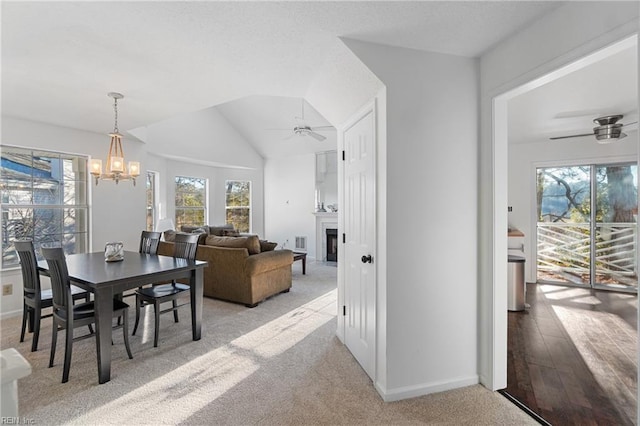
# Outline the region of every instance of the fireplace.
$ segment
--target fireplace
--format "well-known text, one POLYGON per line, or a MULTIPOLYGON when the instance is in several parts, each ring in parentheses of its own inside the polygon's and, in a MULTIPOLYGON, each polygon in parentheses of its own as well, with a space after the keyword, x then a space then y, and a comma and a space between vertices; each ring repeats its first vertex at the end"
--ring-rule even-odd
POLYGON ((334 228, 327 228, 326 231, 326 261, 338 262, 338 257, 337 255, 338 251, 338 230, 334 228))

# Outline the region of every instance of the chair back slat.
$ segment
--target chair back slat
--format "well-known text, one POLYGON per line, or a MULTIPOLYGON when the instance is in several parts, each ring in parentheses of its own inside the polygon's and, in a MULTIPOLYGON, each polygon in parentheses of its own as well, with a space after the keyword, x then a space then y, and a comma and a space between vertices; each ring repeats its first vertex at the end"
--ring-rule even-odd
POLYGON ((32 240, 18 240, 13 243, 19 256, 22 274, 24 293, 31 296, 31 295, 39 297, 41 287, 40 276, 37 270, 37 261, 32 240))
POLYGON ((176 234, 174 242, 174 257, 179 258, 190 260, 195 260, 196 253, 198 242, 199 234, 176 234))
POLYGON ((161 232, 147 231, 142 231, 140 242, 139 253, 155 255, 157 254, 159 244, 161 236, 161 232))
POLYGON ((43 256, 47 262, 49 268, 53 297, 53 306, 54 310, 64 309, 68 314, 72 314, 72 307, 73 305, 71 296, 70 281, 65 256, 62 248, 43 248, 41 250, 43 256))

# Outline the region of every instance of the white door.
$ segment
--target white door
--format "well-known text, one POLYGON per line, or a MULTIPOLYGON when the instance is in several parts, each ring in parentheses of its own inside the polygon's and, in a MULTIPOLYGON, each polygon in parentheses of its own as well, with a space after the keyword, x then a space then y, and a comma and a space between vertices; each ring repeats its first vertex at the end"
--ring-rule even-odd
POLYGON ((344 248, 344 316, 345 344, 370 377, 374 380, 375 352, 375 230, 375 151, 376 147, 375 132, 375 110, 373 105, 356 118, 352 124, 346 127, 343 134, 344 148, 344 198, 345 206, 343 214, 345 239, 344 248))

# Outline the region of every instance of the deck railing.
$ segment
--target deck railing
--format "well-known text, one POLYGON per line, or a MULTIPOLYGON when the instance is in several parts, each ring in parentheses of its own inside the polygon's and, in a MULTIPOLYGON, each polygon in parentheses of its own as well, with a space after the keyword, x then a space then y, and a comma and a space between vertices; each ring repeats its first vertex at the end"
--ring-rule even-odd
MULTIPOLYGON (((545 277, 556 277, 549 280, 567 281, 588 284, 590 280, 591 248, 590 223, 556 223, 538 222, 537 227, 537 260, 538 276, 542 272, 545 277)), ((595 256, 596 276, 594 282, 602 284, 612 284, 637 287, 637 262, 636 257, 637 236, 635 223, 599 223, 596 227, 595 256)))

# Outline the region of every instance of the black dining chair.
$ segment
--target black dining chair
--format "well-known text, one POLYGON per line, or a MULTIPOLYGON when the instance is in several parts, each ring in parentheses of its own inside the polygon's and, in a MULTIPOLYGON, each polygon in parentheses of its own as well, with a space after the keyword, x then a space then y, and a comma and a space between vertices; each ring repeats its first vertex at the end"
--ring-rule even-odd
MULTIPOLYGON (((65 353, 62 382, 66 384, 68 380, 72 353, 73 341, 97 336, 93 333, 74 338, 73 332, 75 328, 95 323, 96 319, 94 301, 74 305, 72 302, 70 281, 65 256, 62 248, 42 248, 41 251, 49 266, 53 295, 52 305, 53 309, 53 327, 51 351, 49 367, 53 367, 55 355, 58 330, 66 329, 65 338, 65 353)), ((105 319, 110 321, 114 318, 122 317, 123 325, 113 328, 123 328, 124 343, 129 359, 133 358, 129 345, 128 334, 128 304, 113 298, 113 318, 105 319)))
POLYGON ((153 231, 142 231, 140 240, 139 253, 154 255, 157 255, 158 248, 162 233, 153 231))
MULTIPOLYGON (((52 293, 51 289, 42 290, 41 287, 40 275, 37 269, 37 260, 32 240, 16 240, 14 245, 20 260, 23 284, 23 311, 20 342, 24 342, 25 332, 28 324, 29 333, 33 333, 31 351, 37 351, 41 324, 41 319, 51 317, 51 314, 42 315, 42 310, 48 308, 52 307, 52 293)), ((73 301, 84 299, 87 303, 90 299, 90 293, 76 286, 71 286, 71 293, 73 301)), ((93 332, 92 327, 89 331, 93 332)))
MULTIPOLYGON (((143 230, 141 233, 139 248, 139 253, 144 254, 157 255, 158 248, 162 233, 160 232, 149 231, 143 230)), ((136 292, 130 292, 129 293, 119 294, 115 297, 121 299, 124 297, 128 297, 135 296, 136 292)))
MULTIPOLYGON (((139 324, 140 309, 148 305, 153 305, 154 309, 155 326, 154 333, 154 347, 158 347, 160 315, 164 313, 173 312, 175 323, 179 322, 178 313, 178 308, 182 306, 189 305, 191 301, 180 304, 176 303, 178 299, 189 295, 190 287, 191 286, 179 283, 174 280, 169 284, 160 284, 142 288, 136 289, 136 319, 132 335, 135 335, 139 324), (172 307, 162 310, 160 309, 160 305, 168 301, 172 302, 172 307)), ((194 260, 198 244, 199 234, 175 234, 173 257, 194 260)))
MULTIPOLYGON (((158 248, 162 233, 160 232, 149 231, 143 230, 141 234, 139 249, 139 253, 153 255, 157 255, 158 248)), ((136 295, 135 291, 116 294, 114 297, 119 300, 123 300, 123 298, 127 297, 131 297, 136 295)), ((120 317, 117 323, 120 324, 120 317)), ((143 286, 139 287, 143 289, 143 286)))

